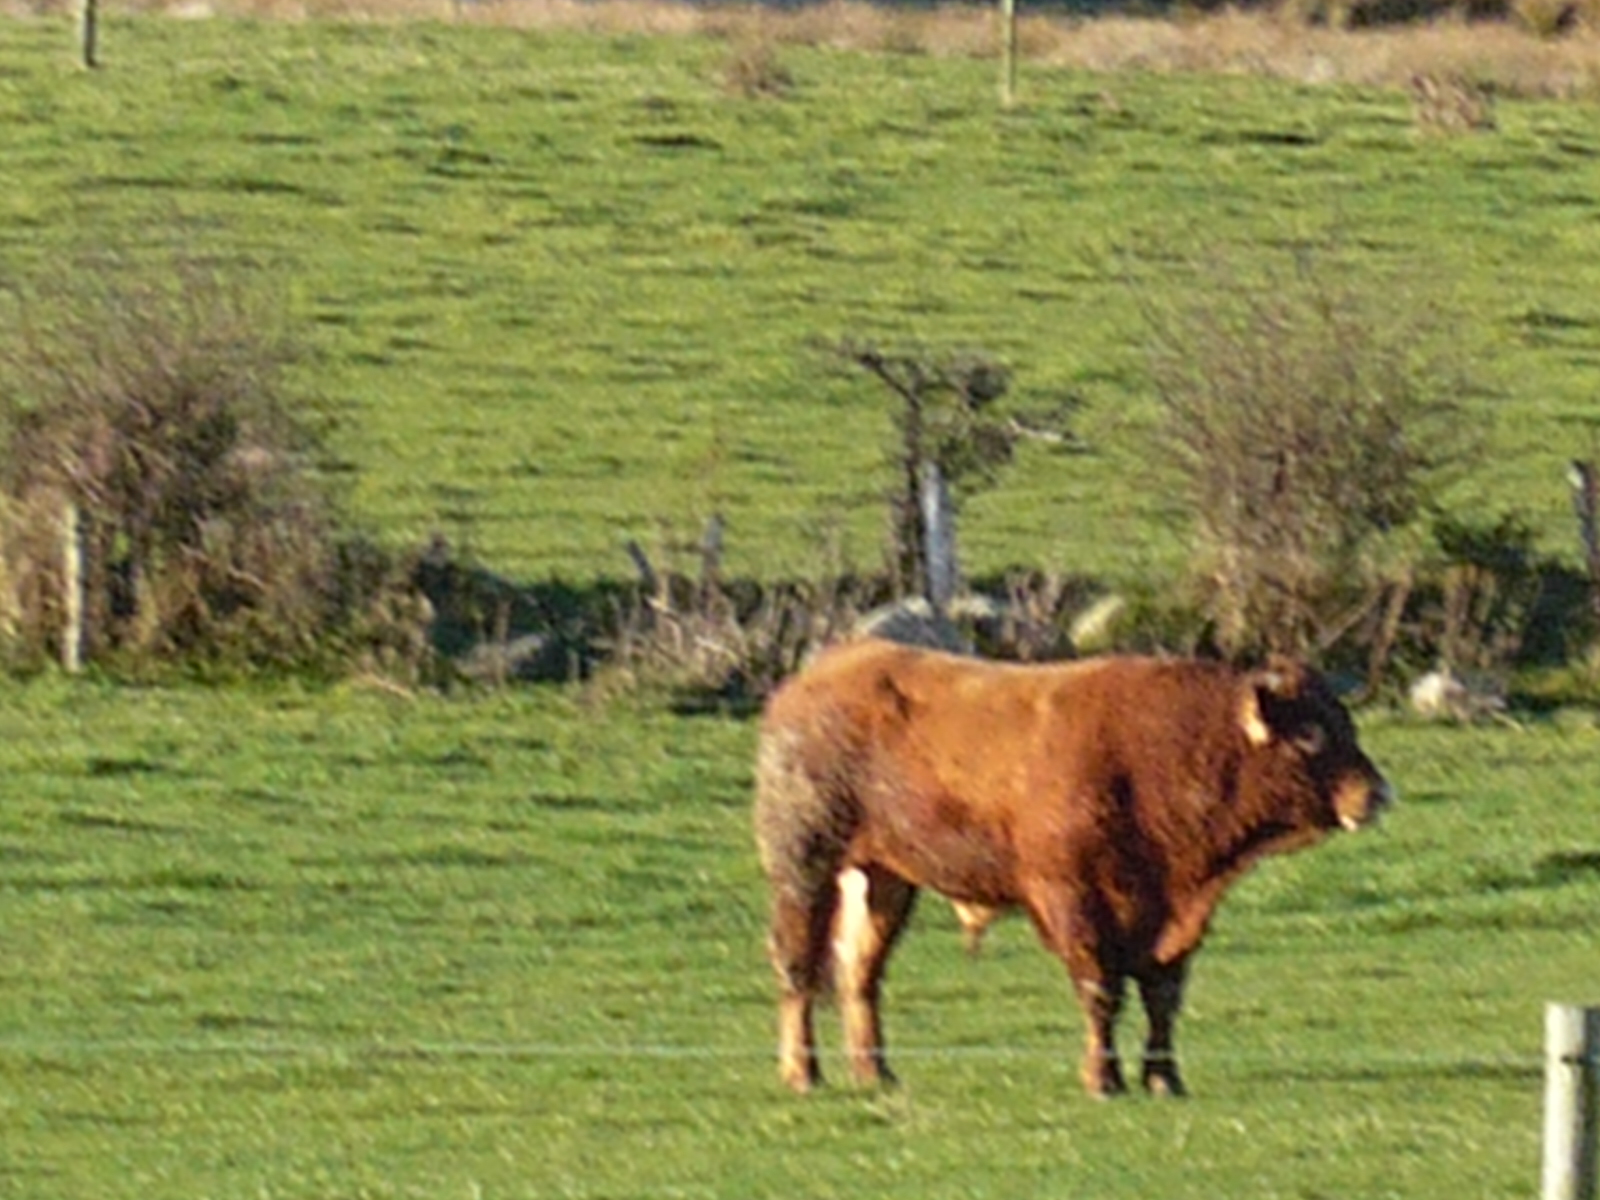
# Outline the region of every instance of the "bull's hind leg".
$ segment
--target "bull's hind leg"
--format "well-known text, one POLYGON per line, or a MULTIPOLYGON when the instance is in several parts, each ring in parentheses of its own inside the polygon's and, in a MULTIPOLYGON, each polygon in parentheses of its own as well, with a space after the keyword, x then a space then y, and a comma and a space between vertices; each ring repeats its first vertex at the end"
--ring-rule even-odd
POLYGON ((1187 1094, 1178 1069, 1173 1043, 1173 1030, 1180 1007, 1186 972, 1186 959, 1151 969, 1139 976, 1138 982, 1148 1021, 1148 1033, 1142 1076, 1144 1088, 1155 1095, 1182 1096, 1187 1094))
POLYGON ((759 745, 754 827, 761 862, 771 888, 773 908, 768 950, 780 984, 779 1017, 779 1054, 781 1079, 793 1089, 804 1092, 820 1081, 813 1022, 815 1000, 827 982, 831 956, 830 935, 837 904, 836 876, 841 866, 850 831, 850 808, 845 797, 820 789, 805 768, 797 737, 780 731, 764 732, 759 745))
POLYGON ((830 958, 829 938, 836 907, 836 895, 830 882, 812 895, 779 894, 775 901, 769 951, 780 982, 779 1019, 779 1063, 781 1080, 795 1091, 804 1092, 821 1081, 814 1030, 814 1002, 826 983, 830 958))
POLYGON ((885 1061, 880 1010, 880 993, 888 959, 913 910, 917 890, 899 876, 877 867, 845 870, 838 878, 839 906, 834 933, 835 977, 852 1077, 863 1083, 894 1083, 894 1078, 885 1061))
POLYGON ((835 903, 831 888, 822 888, 821 894, 804 899, 780 898, 773 907, 773 933, 768 944, 778 976, 778 1069, 783 1081, 796 1091, 808 1091, 823 1079, 816 1057, 816 1032, 813 1015, 818 994, 826 984, 829 961, 828 933, 834 922, 835 903))

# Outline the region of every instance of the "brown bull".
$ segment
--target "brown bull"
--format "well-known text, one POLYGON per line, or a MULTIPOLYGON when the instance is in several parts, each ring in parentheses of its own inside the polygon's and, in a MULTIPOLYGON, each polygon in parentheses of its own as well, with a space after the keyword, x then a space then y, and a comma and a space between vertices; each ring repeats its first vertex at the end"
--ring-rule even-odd
POLYGON ((769 949, 780 980, 780 1071, 785 1083, 802 1092, 820 1080, 813 1028, 813 1003, 830 978, 838 994, 852 1074, 862 1081, 888 1081, 878 1003, 887 959, 923 886, 983 912, 1019 906, 1068 970, 1088 1019, 1083 1081, 1093 1095, 1124 1091, 1113 1031, 1128 978, 1137 983, 1149 1023, 1142 1082, 1151 1092, 1183 1093, 1171 1040, 1188 962, 1226 888, 1262 856, 1310 845, 1332 830, 1365 826, 1390 801, 1388 785, 1359 747, 1349 716, 1319 676, 1292 663, 1253 673, 1202 661, 1108 658, 1051 666, 1007 666, 868 639, 832 650, 780 689, 767 704, 760 737, 754 831, 774 899, 769 949))

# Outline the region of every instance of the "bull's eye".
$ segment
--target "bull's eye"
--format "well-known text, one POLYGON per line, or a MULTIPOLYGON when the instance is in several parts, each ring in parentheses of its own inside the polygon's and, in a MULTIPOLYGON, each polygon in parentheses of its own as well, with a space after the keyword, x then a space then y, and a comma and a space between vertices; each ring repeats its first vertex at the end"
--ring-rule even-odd
POLYGON ((1292 740, 1295 747, 1307 757, 1314 757, 1320 754, 1326 747, 1328 740, 1327 732, 1321 724, 1312 723, 1297 731, 1292 740))

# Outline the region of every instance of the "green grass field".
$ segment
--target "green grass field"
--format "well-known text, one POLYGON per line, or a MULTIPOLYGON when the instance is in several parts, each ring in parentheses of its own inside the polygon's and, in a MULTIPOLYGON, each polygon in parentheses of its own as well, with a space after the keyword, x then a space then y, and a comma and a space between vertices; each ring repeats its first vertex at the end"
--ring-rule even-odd
MULTIPOLYGON (((1600 899, 1600 730, 1589 715, 1568 715, 1525 730, 1420 728, 1373 717, 1368 744, 1406 795, 1381 829, 1264 866, 1231 897, 1197 966, 1181 1040, 1195 1099, 1092 1103, 1075 1082, 1080 1024, 1062 973, 1019 921, 998 927, 983 959, 966 960, 949 910, 928 903, 896 962, 886 1012, 905 1087, 889 1094, 837 1086, 803 1100, 780 1089, 771 1059, 773 990, 762 952, 764 899, 747 833, 750 728, 741 722, 588 706, 576 695, 533 691, 464 702, 366 693, 134 691, 45 682, 10 694, 0 719, 0 1184, 8 1197, 900 1196, 1429 1197, 1529 1194, 1538 1174, 1543 1003, 1595 998, 1594 910, 1600 899)), ((837 1028, 821 1026, 836 1079, 837 1028)))
POLYGON ((1031 447, 1004 487, 973 502, 961 533, 972 571, 1019 563, 1156 583, 1177 573, 1182 549, 1151 471, 1140 300, 1178 303, 1197 286, 1192 264, 1209 253, 1248 263, 1304 240, 1329 239, 1371 289, 1445 308, 1459 345, 1481 362, 1484 390, 1469 399, 1492 433, 1493 457, 1462 492, 1474 509, 1525 511, 1550 549, 1572 550, 1564 464, 1596 443, 1594 369, 1600 362, 1600 143, 1590 105, 1502 101, 1496 133, 1457 138, 1420 136, 1404 93, 1226 78, 1027 72, 1020 106, 998 110, 993 63, 778 47, 795 90, 777 101, 728 94, 726 42, 408 24, 349 25, 121 18, 108 24, 102 72, 78 70, 65 20, 5 21, 0 31, 0 177, 21 182, 0 194, 0 275, 55 270, 81 250, 110 247, 135 257, 188 253, 256 264, 315 353, 305 379, 344 413, 341 445, 360 515, 387 537, 412 544, 436 529, 470 540, 485 562, 515 578, 628 576, 622 541, 693 530, 716 507, 728 515, 731 571, 800 575, 838 526, 857 565, 880 560, 886 398, 876 383, 844 376, 818 347, 852 335, 897 345, 981 349, 1011 364, 1021 402, 1081 395, 1087 455, 1031 447))
MULTIPOLYGON (((1366 743, 1403 793, 1383 829, 1264 867, 1231 896, 1198 963, 1180 1041, 1194 1100, 1090 1103, 1075 1082, 1080 1023, 1061 970, 1014 921, 968 962, 947 909, 928 903, 897 960, 886 1011, 903 1089, 790 1098, 775 1080, 762 889, 747 829, 751 725, 552 689, 408 699, 358 688, 144 689, 42 679, 0 697, 0 1195, 28 1200, 236 1197, 875 1197, 1450 1198, 1531 1194, 1538 1174, 1543 1003, 1596 1000, 1600 851, 1600 730, 1591 711, 1562 710, 1515 727, 1431 728, 1364 713, 1366 743)), ((1525 511, 1550 549, 1571 549, 1564 462, 1594 445, 1600 334, 1600 143, 1591 106, 1504 102, 1493 135, 1421 138, 1402 94, 1228 79, 1028 73, 1018 109, 997 111, 992 64, 782 48, 795 93, 759 102, 726 94, 722 42, 443 27, 114 19, 106 31, 103 72, 77 70, 65 20, 0 20, 0 278, 22 277, 105 247, 160 263, 178 252, 258 265, 314 351, 302 378, 344 412, 339 444, 362 520, 396 542, 444 529, 513 578, 622 576, 621 541, 727 512, 732 571, 800 575, 834 523, 861 564, 878 556, 884 404, 816 348, 843 335, 990 351, 1011 364, 1024 400, 1082 394, 1088 454, 1031 449, 1003 487, 974 501, 961 534, 973 570, 1017 562, 1157 583, 1181 563, 1140 437, 1152 416, 1130 273, 1147 296, 1182 299, 1205 252, 1245 257, 1325 236, 1380 288, 1444 300, 1486 372, 1479 410, 1497 453, 1462 494, 1481 508, 1525 511)))

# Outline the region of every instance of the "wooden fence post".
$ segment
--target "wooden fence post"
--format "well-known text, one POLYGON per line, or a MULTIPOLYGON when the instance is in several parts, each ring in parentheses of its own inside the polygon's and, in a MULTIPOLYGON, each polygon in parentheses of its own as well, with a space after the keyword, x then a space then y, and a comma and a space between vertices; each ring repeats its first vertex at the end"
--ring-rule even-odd
POLYGON ((1591 608, 1600 617, 1600 472, 1593 460, 1573 460, 1568 478, 1573 489, 1573 504, 1590 585, 1591 608))
POLYGON ((62 597, 61 666, 68 674, 80 670, 84 623, 82 541, 78 506, 69 498, 63 507, 61 533, 62 571, 62 597))
POLYGON ((1550 1003, 1546 1008, 1546 1074, 1542 1200, 1594 1200, 1596 1193, 1596 1101, 1600 1083, 1600 1009, 1550 1003))
POLYGON ((720 603, 723 594, 722 568, 726 522, 721 513, 713 513, 706 523, 699 545, 700 559, 699 601, 703 615, 709 615, 713 607, 720 603))
POLYGON ((89 70, 99 67, 98 37, 99 23, 99 0, 82 0, 79 16, 79 25, 81 56, 82 65, 89 70))
POLYGON ((1000 0, 1001 20, 1001 99, 1003 107, 1010 108, 1015 100, 1017 80, 1017 33, 1015 0, 1000 0))

